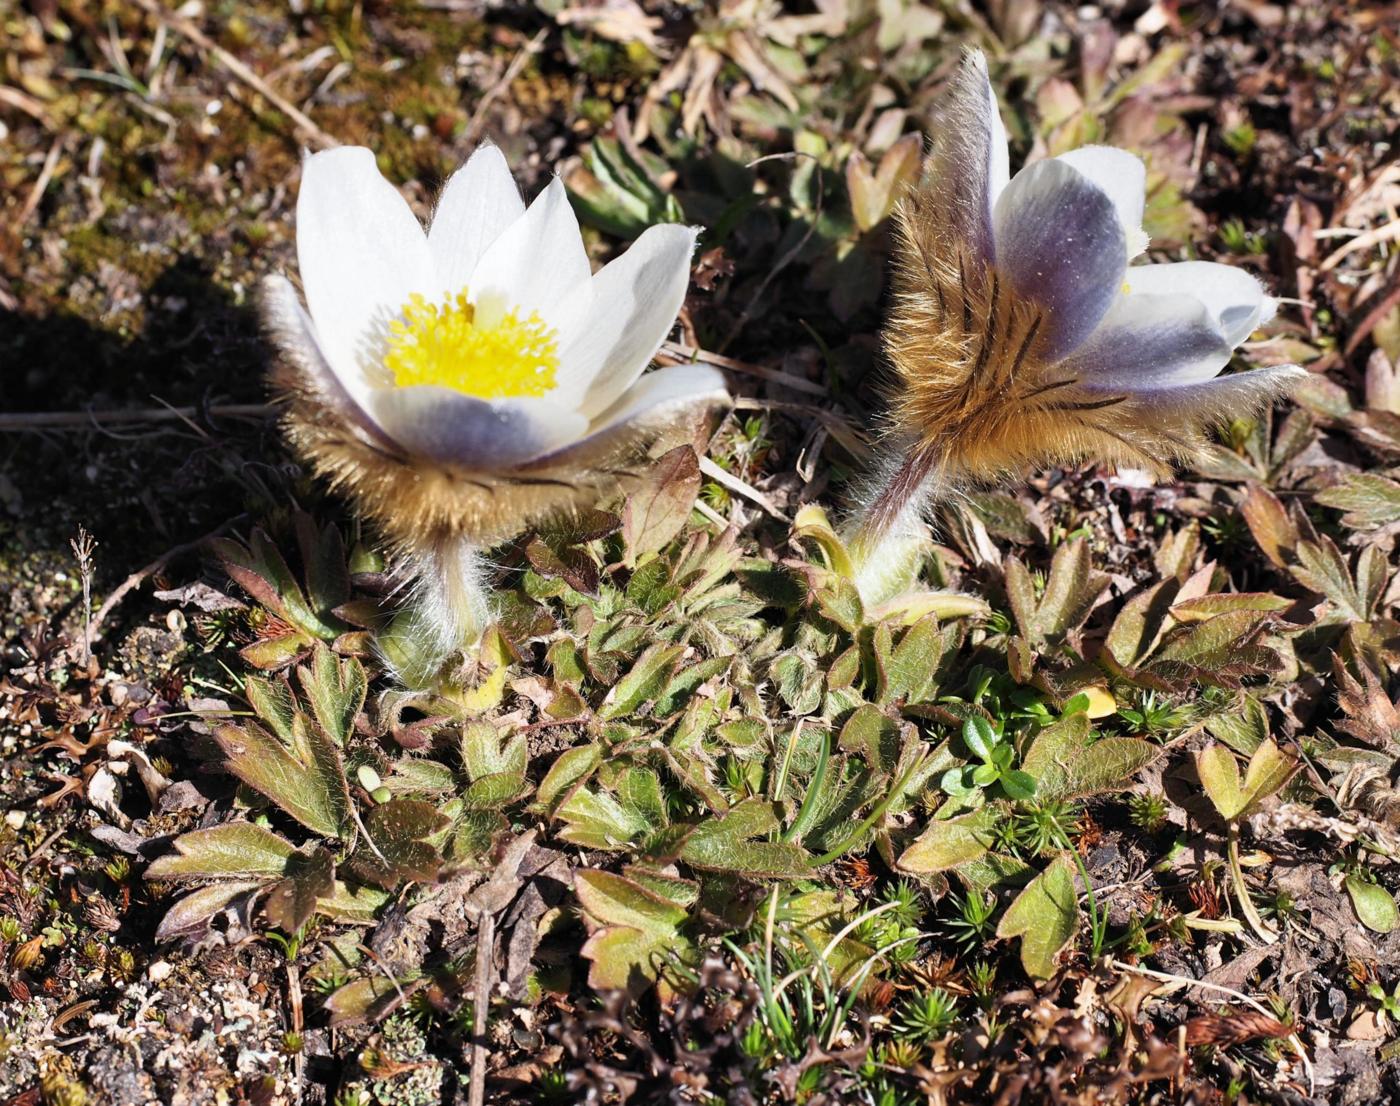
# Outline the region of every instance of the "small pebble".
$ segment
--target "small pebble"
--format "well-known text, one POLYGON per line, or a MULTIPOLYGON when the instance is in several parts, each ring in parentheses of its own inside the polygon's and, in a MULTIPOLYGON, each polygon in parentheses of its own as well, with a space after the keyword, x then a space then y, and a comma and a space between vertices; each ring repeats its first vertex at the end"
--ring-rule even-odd
POLYGON ((27 815, 25 811, 19 810, 10 810, 5 813, 4 820, 7 826, 16 831, 22 828, 25 823, 27 815))
POLYGON ((146 973, 148 980, 153 983, 159 984, 169 977, 173 970, 172 965, 165 961, 159 960, 150 964, 146 973))

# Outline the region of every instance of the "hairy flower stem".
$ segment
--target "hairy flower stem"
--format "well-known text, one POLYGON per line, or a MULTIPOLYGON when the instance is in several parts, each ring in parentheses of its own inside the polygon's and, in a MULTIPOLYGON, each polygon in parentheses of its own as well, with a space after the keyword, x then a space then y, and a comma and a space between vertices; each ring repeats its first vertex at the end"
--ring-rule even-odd
POLYGON ((410 686, 429 686, 435 683, 444 665, 457 653, 469 653, 476 647, 493 616, 480 547, 458 534, 435 534, 425 540, 401 546, 401 569, 411 586, 410 598, 392 628, 385 646, 386 656, 400 679, 410 686))
POLYGON ((847 524, 843 536, 855 570, 857 589, 866 603, 877 603, 911 584, 919 552, 927 538, 926 514, 944 486, 938 455, 911 441, 889 442, 897 451, 898 463, 860 494, 864 506, 847 524))

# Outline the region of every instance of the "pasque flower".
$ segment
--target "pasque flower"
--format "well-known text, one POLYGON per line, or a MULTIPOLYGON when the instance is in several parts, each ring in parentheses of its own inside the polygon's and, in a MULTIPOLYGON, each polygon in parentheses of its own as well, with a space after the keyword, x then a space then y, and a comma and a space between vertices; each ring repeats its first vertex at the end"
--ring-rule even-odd
POLYGON ((345 492, 394 544, 417 583, 421 623, 444 651, 468 645, 488 615, 477 575, 477 552, 556 512, 571 511, 627 486, 653 453, 692 438, 701 416, 725 401, 723 379, 710 368, 686 365, 644 372, 675 320, 687 288, 695 231, 679 225, 653 226, 620 257, 593 274, 564 186, 556 177, 527 208, 499 149, 486 145, 448 180, 426 232, 397 190, 380 175, 370 150, 344 146, 306 158, 296 212, 298 263, 306 307, 284 276, 268 278, 263 304, 272 330, 287 355, 275 380, 289 399, 285 424, 291 440, 319 473, 345 492))
POLYGON ((1033 467, 1093 459, 1165 473, 1173 461, 1189 460, 1205 448, 1210 425, 1263 405, 1304 373, 1293 365, 1220 376, 1238 347, 1277 307, 1252 276, 1226 265, 1196 261, 1162 264, 1130 264, 1148 245, 1143 229, 1145 165, 1126 151, 1093 145, 1029 165, 1010 180, 1006 137, 981 53, 968 52, 946 95, 926 176, 898 210, 895 298, 884 341, 894 372, 885 467, 862 498, 866 506, 846 535, 869 587, 881 574, 882 554, 922 530, 924 510, 940 496, 1022 475, 1033 467))

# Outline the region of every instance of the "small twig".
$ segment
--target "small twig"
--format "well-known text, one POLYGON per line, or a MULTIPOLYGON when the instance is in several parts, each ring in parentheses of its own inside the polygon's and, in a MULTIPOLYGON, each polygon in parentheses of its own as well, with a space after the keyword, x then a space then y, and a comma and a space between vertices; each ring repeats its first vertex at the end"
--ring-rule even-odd
POLYGON ((685 362, 694 361, 708 364, 734 372, 753 376, 813 395, 826 396, 829 392, 823 385, 781 370, 768 368, 676 342, 665 342, 661 352, 685 362))
POLYGON ((88 643, 99 638, 102 623, 129 593, 151 576, 159 572, 171 561, 185 553, 195 550, 211 539, 246 520, 250 516, 241 513, 201 537, 174 547, 127 577, 106 599, 85 626, 85 635, 88 643))
POLYGON ((822 214, 824 202, 824 179, 821 174, 820 164, 813 155, 800 152, 787 152, 761 157, 747 164, 744 168, 751 168, 769 160, 783 160, 801 157, 810 158, 816 165, 817 193, 815 211, 806 231, 798 241, 778 259, 762 280, 750 298, 743 311, 719 346, 719 352, 723 352, 748 323, 756 306, 776 277, 794 261, 806 246, 816 230, 822 214))
MULTIPOLYGON (((1161 972, 1126 963, 1117 959, 1109 959, 1108 964, 1117 970, 1129 972, 1178 987, 1192 987, 1222 993, 1242 1002, 1263 1015, 1271 1018, 1275 1015, 1262 1004, 1245 993, 1226 986, 1171 973, 1161 972)), ((1295 1031, 1287 1038, 1301 1061, 1308 1078, 1310 1096, 1315 1092, 1315 1081, 1313 1067, 1299 1036, 1295 1031)))
POLYGON ((155 0, 134 0, 140 7, 159 21, 212 55, 227 70, 261 95, 292 120, 311 144, 323 149, 341 145, 336 139, 321 128, 293 104, 274 90, 267 82, 236 57, 219 46, 192 22, 177 14, 165 11, 155 0))
POLYGON ((530 58, 541 49, 547 37, 548 28, 544 28, 526 43, 511 60, 501 78, 483 94, 474 111, 463 134, 462 145, 471 146, 476 143, 484 126, 486 115, 492 105, 511 85, 530 58))
POLYGON ((707 457, 701 457, 698 462, 701 472, 729 490, 754 503, 771 516, 785 522, 791 522, 782 512, 777 509, 769 499, 751 485, 723 469, 707 457))
MULTIPOLYGON (((304 1027, 303 996, 299 968, 290 958, 287 963, 287 982, 288 1002, 292 1032, 301 1035, 304 1027)), ((303 1099, 306 1057, 304 1045, 295 1051, 294 1070, 295 1102, 300 1103, 303 1099)))
POLYGON ((83 430, 99 427, 118 425, 184 421, 203 415, 228 418, 267 418, 275 415, 280 408, 270 404, 230 404, 207 407, 185 407, 139 408, 126 410, 27 412, 0 414, 0 432, 19 432, 49 430, 83 430))
POLYGON ((494 915, 488 910, 483 910, 479 918, 474 993, 475 1004, 470 1085, 468 1102, 470 1106, 483 1106, 485 1099, 485 1086, 488 1051, 485 1042, 488 1019, 492 961, 494 954, 494 915))
POLYGON ((91 635, 92 613, 91 601, 94 564, 93 554, 98 544, 89 532, 80 525, 77 538, 70 540, 70 545, 78 564, 82 590, 84 627, 83 632, 83 649, 81 663, 85 668, 91 659, 91 635))
POLYGON ((54 141, 49 150, 37 179, 17 217, 15 225, 18 228, 23 227, 38 206, 56 168, 58 160, 66 141, 65 136, 61 136, 54 141))

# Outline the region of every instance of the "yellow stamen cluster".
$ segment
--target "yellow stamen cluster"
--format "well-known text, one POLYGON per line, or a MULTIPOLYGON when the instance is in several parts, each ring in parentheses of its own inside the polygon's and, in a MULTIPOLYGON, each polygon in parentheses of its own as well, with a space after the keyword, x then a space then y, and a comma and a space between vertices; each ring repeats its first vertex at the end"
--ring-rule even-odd
POLYGON ((522 319, 514 310, 499 314, 487 325, 463 293, 446 297, 441 305, 430 302, 420 294, 414 294, 401 310, 402 318, 390 323, 384 363, 398 386, 439 385, 482 399, 544 396, 554 389, 559 365, 558 334, 534 312, 522 319))

